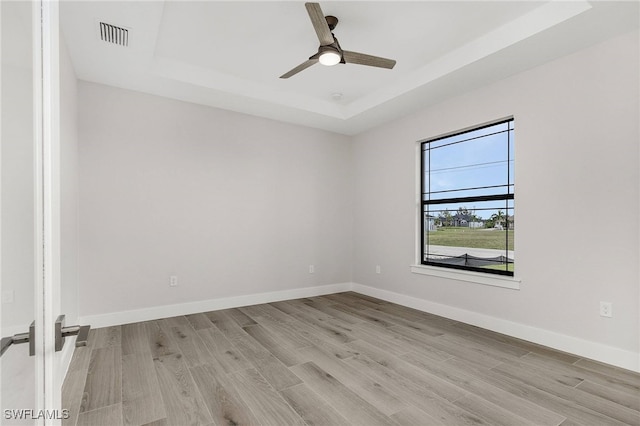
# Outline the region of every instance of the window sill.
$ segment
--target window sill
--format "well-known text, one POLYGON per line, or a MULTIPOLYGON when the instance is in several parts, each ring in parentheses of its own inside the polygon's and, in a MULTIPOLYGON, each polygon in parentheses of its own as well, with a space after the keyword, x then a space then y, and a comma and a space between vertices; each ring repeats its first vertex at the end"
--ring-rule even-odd
POLYGON ((452 279, 480 284, 505 288, 516 290, 520 289, 521 279, 507 276, 485 274, 480 272, 450 269, 419 264, 415 264, 410 267, 412 273, 452 279))

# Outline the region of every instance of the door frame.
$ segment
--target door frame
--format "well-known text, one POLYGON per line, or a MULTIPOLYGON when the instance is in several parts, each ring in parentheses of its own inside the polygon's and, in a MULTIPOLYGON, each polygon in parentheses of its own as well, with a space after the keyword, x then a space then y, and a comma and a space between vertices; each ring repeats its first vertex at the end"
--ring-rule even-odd
MULTIPOLYGON (((33 174, 34 220, 33 224, 34 264, 34 282, 24 284, 34 286, 33 302, 35 326, 35 379, 33 384, 35 391, 34 407, 11 407, 17 409, 33 409, 37 415, 35 423, 39 425, 57 425, 61 423, 61 391, 63 376, 60 372, 62 357, 55 354, 54 324, 60 309, 60 199, 59 180, 60 172, 59 149, 59 20, 57 0, 31 0, 32 48, 32 84, 33 174)), ((13 330, 21 334, 27 330, 13 330)))
POLYGON ((36 82, 34 89, 34 105, 36 157, 36 192, 42 196, 36 196, 36 264, 43 266, 36 271, 36 324, 40 324, 40 329, 36 331, 37 339, 36 349, 37 353, 36 384, 37 405, 48 413, 56 413, 53 419, 43 419, 42 424, 49 425, 59 425, 62 406, 61 391, 64 376, 61 356, 55 352, 55 321, 60 312, 60 276, 61 255, 60 250, 60 97, 59 88, 60 77, 59 68, 59 5, 57 0, 36 0, 33 11, 34 26, 34 66, 36 82))

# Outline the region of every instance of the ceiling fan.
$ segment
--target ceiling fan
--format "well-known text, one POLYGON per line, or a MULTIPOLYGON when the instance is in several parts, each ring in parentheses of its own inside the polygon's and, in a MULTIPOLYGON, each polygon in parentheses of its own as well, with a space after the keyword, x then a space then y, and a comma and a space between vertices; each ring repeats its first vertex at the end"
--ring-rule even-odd
POLYGON ((338 19, 334 16, 324 16, 319 4, 308 2, 305 6, 317 35, 320 43, 317 53, 313 55, 306 61, 279 77, 285 79, 294 75, 319 62, 324 65, 331 66, 341 63, 349 63, 391 69, 395 66, 396 62, 395 60, 354 52, 343 50, 332 32, 338 24, 338 19))

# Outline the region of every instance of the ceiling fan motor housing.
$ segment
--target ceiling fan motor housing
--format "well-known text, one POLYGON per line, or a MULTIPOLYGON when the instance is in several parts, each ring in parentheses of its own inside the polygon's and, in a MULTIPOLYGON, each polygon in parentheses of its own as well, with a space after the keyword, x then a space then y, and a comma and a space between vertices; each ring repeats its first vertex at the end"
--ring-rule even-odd
POLYGON ((330 15, 324 17, 328 25, 330 30, 333 31, 337 25, 339 21, 337 17, 330 15))

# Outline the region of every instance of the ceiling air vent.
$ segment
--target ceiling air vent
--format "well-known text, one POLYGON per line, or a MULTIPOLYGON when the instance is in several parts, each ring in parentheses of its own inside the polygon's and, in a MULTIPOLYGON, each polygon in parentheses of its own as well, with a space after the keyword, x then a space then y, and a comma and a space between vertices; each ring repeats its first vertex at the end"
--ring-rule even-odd
POLYGON ((129 42, 129 30, 125 28, 117 26, 103 22, 99 22, 99 31, 101 40, 110 43, 122 46, 128 46, 129 42))

